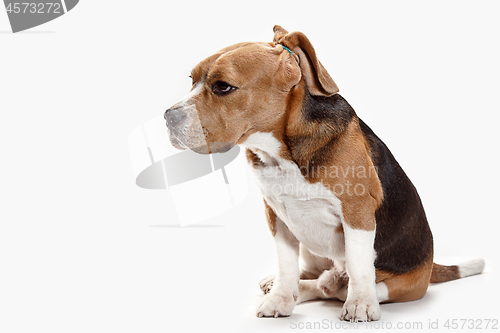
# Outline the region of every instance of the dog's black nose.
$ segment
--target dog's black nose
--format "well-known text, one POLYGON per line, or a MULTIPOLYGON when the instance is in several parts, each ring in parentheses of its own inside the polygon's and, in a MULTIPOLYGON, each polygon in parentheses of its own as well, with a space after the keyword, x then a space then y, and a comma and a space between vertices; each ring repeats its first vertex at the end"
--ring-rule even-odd
POLYGON ((174 127, 178 125, 183 121, 185 120, 187 116, 184 112, 179 109, 170 109, 166 111, 164 115, 164 120, 165 118, 168 127, 174 127))

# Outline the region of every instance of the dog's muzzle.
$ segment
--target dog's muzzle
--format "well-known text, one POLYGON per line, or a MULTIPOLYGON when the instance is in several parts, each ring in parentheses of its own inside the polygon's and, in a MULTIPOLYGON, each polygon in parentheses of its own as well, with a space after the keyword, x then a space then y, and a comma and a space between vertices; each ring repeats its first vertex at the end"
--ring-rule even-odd
POLYGON ((164 117, 165 121, 166 119, 166 124, 169 129, 175 128, 176 127, 183 123, 187 117, 187 114, 179 108, 174 108, 176 109, 169 109, 165 112, 164 117))

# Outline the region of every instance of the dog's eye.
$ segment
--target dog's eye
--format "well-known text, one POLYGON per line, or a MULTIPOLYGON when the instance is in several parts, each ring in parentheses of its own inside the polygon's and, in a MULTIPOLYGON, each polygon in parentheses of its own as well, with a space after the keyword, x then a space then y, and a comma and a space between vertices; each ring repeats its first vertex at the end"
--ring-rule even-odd
POLYGON ((217 81, 212 87, 212 90, 214 94, 222 96, 230 93, 236 89, 236 87, 234 87, 225 82, 221 81, 217 81))

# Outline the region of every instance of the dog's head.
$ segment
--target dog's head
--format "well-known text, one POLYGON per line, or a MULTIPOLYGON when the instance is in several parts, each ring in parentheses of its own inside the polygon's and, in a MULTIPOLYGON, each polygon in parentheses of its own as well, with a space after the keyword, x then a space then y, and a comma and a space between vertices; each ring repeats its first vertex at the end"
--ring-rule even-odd
POLYGON ((199 63, 191 72, 193 84, 191 92, 181 101, 166 111, 165 116, 172 144, 179 149, 190 149, 203 154, 227 151, 233 146, 244 142, 249 135, 255 132, 271 132, 283 122, 294 88, 303 81, 310 94, 329 96, 337 92, 338 88, 317 58, 313 47, 305 35, 299 32, 289 33, 279 26, 274 26, 274 41, 270 43, 251 42, 236 44, 223 49, 199 63))

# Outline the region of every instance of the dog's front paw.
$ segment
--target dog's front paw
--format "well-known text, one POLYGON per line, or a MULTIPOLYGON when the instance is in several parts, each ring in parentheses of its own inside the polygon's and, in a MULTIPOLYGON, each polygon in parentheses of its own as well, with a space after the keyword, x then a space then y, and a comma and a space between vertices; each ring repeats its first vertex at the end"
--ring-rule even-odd
POLYGON ((370 301, 360 299, 354 300, 348 300, 344 304, 342 311, 341 320, 344 320, 352 322, 363 322, 379 320, 381 315, 380 307, 378 301, 374 300, 370 301))
POLYGON ((297 299, 298 292, 295 294, 290 294, 289 296, 285 296, 277 294, 268 294, 264 296, 264 300, 257 312, 257 317, 285 317, 291 315, 297 299))

